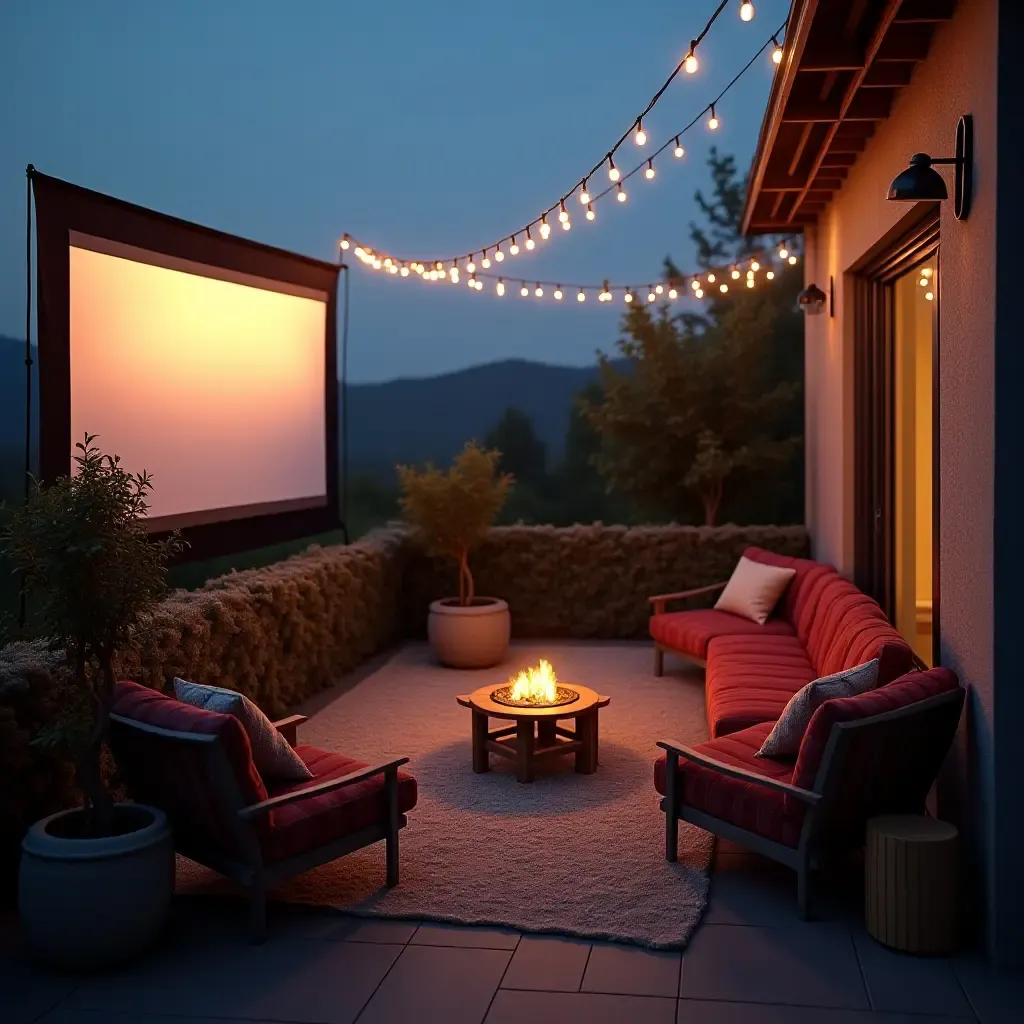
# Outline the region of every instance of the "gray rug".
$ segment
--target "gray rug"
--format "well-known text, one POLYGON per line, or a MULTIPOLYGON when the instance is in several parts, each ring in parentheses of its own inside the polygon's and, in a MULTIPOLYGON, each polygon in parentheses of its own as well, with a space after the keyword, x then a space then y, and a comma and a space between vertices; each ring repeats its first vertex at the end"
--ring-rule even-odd
MULTIPOLYGON (((371 762, 406 754, 419 785, 419 802, 401 836, 401 886, 384 889, 383 843, 310 871, 276 889, 278 900, 331 906, 355 915, 505 926, 521 931, 562 933, 590 939, 612 939, 658 948, 677 948, 686 945, 706 906, 713 841, 710 834, 681 822, 679 863, 669 864, 663 857, 663 821, 651 772, 659 738, 696 743, 707 737, 701 673, 658 678, 651 674, 652 656, 647 644, 516 643, 505 666, 480 672, 460 672, 437 667, 425 645, 407 645, 378 670, 327 704, 300 731, 300 740, 371 762), (476 776, 471 769, 469 711, 455 704, 455 694, 501 682, 542 655, 551 660, 560 679, 579 682, 612 697, 600 720, 600 765, 595 775, 576 775, 570 758, 541 772, 531 785, 516 782, 513 763, 492 756, 492 772, 476 776)), ((179 861, 179 892, 222 890, 215 876, 191 862, 179 861)))

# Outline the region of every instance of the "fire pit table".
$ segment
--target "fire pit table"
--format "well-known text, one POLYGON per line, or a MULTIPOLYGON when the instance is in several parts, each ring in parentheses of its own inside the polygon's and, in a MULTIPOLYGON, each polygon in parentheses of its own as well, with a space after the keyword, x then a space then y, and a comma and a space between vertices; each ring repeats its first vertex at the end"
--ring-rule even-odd
POLYGON ((550 674, 550 684, 544 689, 517 687, 519 681, 530 677, 525 673, 505 686, 487 686, 456 698, 458 703, 472 711, 472 764, 474 773, 489 772, 489 755, 493 753, 516 762, 519 783, 533 782, 535 765, 553 758, 574 754, 576 773, 590 774, 597 770, 598 758, 598 711, 609 704, 611 699, 583 686, 557 684, 548 664, 542 661, 540 669, 529 673, 550 674), (489 730, 489 718, 511 721, 515 724, 489 730), (559 720, 575 719, 573 728, 558 724, 559 720))

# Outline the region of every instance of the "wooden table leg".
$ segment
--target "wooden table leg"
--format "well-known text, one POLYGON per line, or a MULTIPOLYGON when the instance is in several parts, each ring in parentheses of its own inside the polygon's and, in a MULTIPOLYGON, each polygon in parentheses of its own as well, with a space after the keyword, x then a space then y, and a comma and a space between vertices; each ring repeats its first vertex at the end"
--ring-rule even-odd
POLYGON ((597 735, 597 715, 595 710, 575 717, 576 729, 576 736, 582 745, 575 755, 575 772, 585 774, 590 774, 596 771, 597 735))
POLYGON ((474 773, 486 773, 489 769, 489 757, 487 748, 488 732, 488 715, 473 709, 472 714, 472 765, 474 773))
POLYGON ((533 782, 534 720, 527 718, 519 718, 517 722, 517 779, 519 783, 529 783, 533 782))
POLYGON ((554 745, 556 741, 556 720, 552 717, 537 719, 537 734, 539 747, 549 747, 554 745))

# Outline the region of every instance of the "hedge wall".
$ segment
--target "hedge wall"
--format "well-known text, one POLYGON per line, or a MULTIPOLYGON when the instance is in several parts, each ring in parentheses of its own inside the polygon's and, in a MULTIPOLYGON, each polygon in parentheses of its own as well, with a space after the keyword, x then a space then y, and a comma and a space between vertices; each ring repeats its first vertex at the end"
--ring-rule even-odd
MULTIPOLYGON (((494 528, 483 546, 470 557, 477 593, 504 598, 511 608, 513 634, 520 637, 639 638, 646 636, 649 611, 647 596, 707 585, 727 579, 745 547, 752 544, 793 556, 808 556, 809 539, 804 527, 774 527, 606 526, 597 524, 565 528, 516 526, 494 528)), ((404 590, 408 635, 425 635, 426 608, 431 600, 458 593, 454 562, 417 555, 409 562, 404 590)))
MULTIPOLYGON (((118 675, 167 690, 175 675, 242 691, 273 717, 278 716, 405 635, 424 635, 428 601, 457 591, 453 563, 423 556, 402 529, 378 531, 349 547, 314 548, 271 567, 226 575, 193 592, 177 591, 158 607, 152 628, 137 652, 122 659, 118 675)), ((543 637, 625 638, 645 636, 650 594, 699 586, 727 578, 744 547, 755 544, 792 555, 808 554, 807 533, 800 527, 625 527, 594 525, 568 528, 514 526, 494 529, 472 561, 478 593, 504 597, 510 604, 515 635, 543 637)), ((54 656, 40 643, 19 643, 0 650, 0 897, 10 896, 20 841, 27 824, 75 800, 67 760, 29 744, 52 710, 54 656)))

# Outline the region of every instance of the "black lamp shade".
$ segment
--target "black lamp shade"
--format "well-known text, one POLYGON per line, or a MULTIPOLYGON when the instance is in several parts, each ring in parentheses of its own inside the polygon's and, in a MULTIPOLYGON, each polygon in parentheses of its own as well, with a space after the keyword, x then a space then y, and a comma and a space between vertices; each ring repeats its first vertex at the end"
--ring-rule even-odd
POLYGON ((932 161, 930 156, 918 153, 912 156, 909 167, 898 175, 891 183, 887 198, 894 201, 909 201, 946 200, 948 196, 947 187, 942 177, 931 165, 932 161))
POLYGON ((798 296, 798 305, 800 309, 809 314, 817 314, 821 313, 824 307, 827 297, 825 293, 813 283, 809 284, 798 296))

